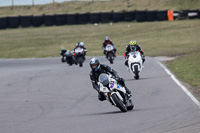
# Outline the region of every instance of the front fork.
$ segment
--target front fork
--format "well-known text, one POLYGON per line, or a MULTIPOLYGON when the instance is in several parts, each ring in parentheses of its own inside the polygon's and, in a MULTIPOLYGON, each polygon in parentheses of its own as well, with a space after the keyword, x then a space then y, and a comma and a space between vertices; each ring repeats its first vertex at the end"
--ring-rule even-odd
MULTIPOLYGON (((111 95, 114 93, 116 93, 119 98, 122 99, 124 100, 121 100, 125 103, 123 104, 127 104, 128 98, 127 94, 123 94, 125 93, 121 94, 118 90, 114 89, 112 92, 108 93, 108 99, 111 103, 112 105, 116 105, 112 102, 111 95)), ((104 95, 106 96, 105 93, 104 95)))

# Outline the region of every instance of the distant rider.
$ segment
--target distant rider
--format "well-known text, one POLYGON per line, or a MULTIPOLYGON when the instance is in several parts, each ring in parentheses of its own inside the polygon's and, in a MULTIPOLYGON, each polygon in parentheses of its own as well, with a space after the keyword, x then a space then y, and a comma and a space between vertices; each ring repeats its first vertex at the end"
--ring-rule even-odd
MULTIPOLYGON (((67 52, 71 52, 71 51, 64 48, 62 48, 60 52, 60 54, 62 57, 62 61, 63 63, 67 60, 64 60, 64 57, 67 52)), ((72 59, 75 65, 76 64, 77 66, 77 61, 76 63, 75 58, 72 52, 72 59)))
POLYGON ((143 50, 141 49, 140 45, 137 44, 136 40, 131 40, 128 45, 127 47, 126 45, 126 50, 125 51, 124 56, 126 59, 125 64, 128 68, 128 56, 129 58, 128 54, 132 51, 139 51, 141 53, 142 57, 143 64, 145 61, 145 54, 143 50))
POLYGON ((117 49, 115 48, 115 44, 111 41, 113 40, 109 40, 111 39, 107 36, 106 35, 104 42, 103 40, 103 44, 102 49, 104 50, 104 54, 106 54, 106 53, 105 49, 107 45, 111 44, 113 46, 114 50, 114 55, 116 58, 116 53, 117 49))
POLYGON ((90 78, 92 82, 93 87, 98 93, 98 99, 101 101, 106 100, 106 99, 102 92, 99 91, 100 88, 99 87, 97 83, 98 81, 99 75, 103 73, 110 74, 118 81, 118 83, 124 87, 125 87, 127 93, 130 98, 131 94, 131 91, 127 88, 125 84, 125 80, 118 75, 117 72, 110 67, 106 65, 102 64, 100 64, 100 62, 98 58, 92 58, 89 63, 92 70, 91 70, 90 74, 90 78))
POLYGON ((60 54, 63 58, 64 55, 68 50, 64 48, 62 48, 60 52, 60 54))
POLYGON ((84 55, 86 55, 87 50, 84 45, 84 42, 81 42, 77 43, 74 49, 75 52, 75 49, 79 47, 84 49, 84 55))

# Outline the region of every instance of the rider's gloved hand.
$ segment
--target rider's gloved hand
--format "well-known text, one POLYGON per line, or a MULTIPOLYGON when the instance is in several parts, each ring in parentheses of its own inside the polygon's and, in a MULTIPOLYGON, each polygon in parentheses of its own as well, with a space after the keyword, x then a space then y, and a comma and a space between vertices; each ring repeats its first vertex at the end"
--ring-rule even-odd
POLYGON ((146 56, 142 55, 142 59, 145 59, 145 57, 146 56))
POLYGON ((142 60, 145 60, 145 56, 143 54, 142 56, 142 60))
POLYGON ((144 64, 145 61, 145 57, 146 56, 142 55, 142 60, 144 64))

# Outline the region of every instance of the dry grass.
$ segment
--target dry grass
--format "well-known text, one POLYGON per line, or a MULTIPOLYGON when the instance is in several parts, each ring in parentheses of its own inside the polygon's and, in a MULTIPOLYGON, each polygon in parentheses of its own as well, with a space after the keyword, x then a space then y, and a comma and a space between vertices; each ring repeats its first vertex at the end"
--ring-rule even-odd
POLYGON ((200 4, 200 0, 113 0, 111 1, 99 1, 87 2, 89 1, 82 2, 76 1, 59 3, 43 5, 27 6, 15 6, 14 8, 10 7, 0 7, 0 16, 8 16, 27 15, 32 15, 53 14, 73 13, 82 12, 107 12, 113 11, 117 12, 125 10, 162 10, 171 9, 175 10, 190 9, 198 9, 200 4))

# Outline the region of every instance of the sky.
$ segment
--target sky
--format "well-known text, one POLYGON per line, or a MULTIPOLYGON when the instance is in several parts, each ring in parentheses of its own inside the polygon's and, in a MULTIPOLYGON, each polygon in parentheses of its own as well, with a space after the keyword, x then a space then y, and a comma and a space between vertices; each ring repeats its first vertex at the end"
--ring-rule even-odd
MULTIPOLYGON (((35 6, 36 5, 40 5, 43 4, 52 3, 53 1, 53 0, 0 0, 0 7, 7 6, 12 6, 12 1, 14 2, 14 5, 32 5, 32 1, 34 1, 35 6)), ((55 2, 59 2, 70 1, 72 0, 54 0, 54 3, 55 2)))

